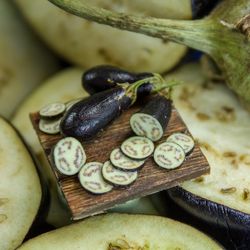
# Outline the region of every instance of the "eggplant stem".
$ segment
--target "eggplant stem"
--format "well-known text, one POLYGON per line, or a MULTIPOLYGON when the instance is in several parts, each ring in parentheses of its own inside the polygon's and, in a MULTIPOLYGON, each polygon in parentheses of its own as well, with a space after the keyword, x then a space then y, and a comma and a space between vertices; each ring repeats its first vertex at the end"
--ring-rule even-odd
POLYGON ((214 36, 212 31, 216 28, 215 22, 210 19, 190 20, 176 20, 147 17, 143 16, 143 17, 110 11, 102 8, 92 6, 92 5, 80 0, 48 0, 60 8, 70 13, 88 20, 107 25, 117 28, 143 34, 154 37, 160 38, 164 40, 170 40, 208 53, 213 51, 213 43, 211 42, 210 35, 214 36), (205 29, 209 30, 206 32, 201 32, 205 29))

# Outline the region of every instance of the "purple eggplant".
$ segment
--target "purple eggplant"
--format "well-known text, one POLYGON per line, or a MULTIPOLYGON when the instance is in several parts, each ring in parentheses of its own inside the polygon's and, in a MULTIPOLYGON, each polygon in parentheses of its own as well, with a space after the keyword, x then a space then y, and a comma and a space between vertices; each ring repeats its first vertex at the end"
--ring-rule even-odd
POLYGON ((162 77, 155 73, 152 77, 145 78, 138 81, 132 84, 126 84, 126 83, 117 86, 95 94, 84 99, 76 103, 66 112, 61 121, 60 125, 60 129, 61 133, 65 136, 70 136, 75 137, 81 140, 93 137, 95 135, 105 127, 125 110, 129 108, 137 99, 138 95, 138 88, 139 88, 146 83, 150 83, 152 86, 151 93, 156 93, 162 89, 169 88, 177 84, 176 82, 166 83, 162 77))
POLYGON ((132 104, 132 99, 126 95, 126 90, 122 87, 116 87, 111 89, 97 93, 82 100, 72 106, 64 116, 60 124, 60 130, 63 135, 75 137, 81 139, 85 139, 90 138, 95 135, 117 117, 132 104))
MULTIPOLYGON (((145 72, 136 74, 136 73, 129 72, 113 66, 107 65, 101 65, 92 68, 85 72, 82 77, 82 86, 88 93, 92 94, 109 89, 115 87, 120 83, 129 83, 131 84, 139 80, 154 76, 152 73, 145 72)), ((137 93, 139 95, 146 95, 150 93, 152 89, 152 84, 148 83, 145 83, 138 88, 137 93)))

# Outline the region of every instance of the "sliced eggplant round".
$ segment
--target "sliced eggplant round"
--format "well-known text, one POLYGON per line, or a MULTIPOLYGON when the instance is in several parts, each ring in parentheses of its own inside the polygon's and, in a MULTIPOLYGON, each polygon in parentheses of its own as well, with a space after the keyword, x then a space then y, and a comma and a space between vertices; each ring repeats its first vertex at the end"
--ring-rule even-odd
POLYGON ((85 164, 80 171, 78 177, 81 184, 83 188, 90 192, 94 194, 103 194, 108 192, 112 190, 114 186, 110 184, 105 181, 102 175, 102 170, 103 164, 98 162, 90 162, 86 164, 85 164))
POLYGON ((35 218, 40 206, 41 198, 41 187, 35 164, 26 147, 13 127, 0 117, 0 180, 0 250, 12 250, 17 248, 21 244, 29 230, 35 218))
POLYGON ((56 134, 60 133, 60 125, 59 127, 61 120, 61 118, 57 119, 40 119, 39 122, 39 129, 43 132, 47 134, 56 134))
MULTIPOLYGON (((248 112, 243 109, 235 95, 224 85, 212 82, 205 78, 205 75, 198 64, 191 64, 185 66, 168 76, 184 81, 186 84, 175 88, 172 95, 176 107, 207 159, 211 169, 210 174, 185 182, 177 189, 172 189, 168 192, 171 197, 182 209, 197 218, 199 224, 204 223, 204 228, 221 242, 224 237, 223 243, 229 249, 249 249, 250 241, 250 198, 249 194, 250 186, 250 159, 249 155, 250 143, 249 137, 250 133, 250 116, 248 112)), ((194 221, 190 220, 190 224, 194 221)))
POLYGON ((110 155, 110 160, 113 165, 117 168, 123 170, 136 170, 142 166, 145 162, 145 160, 135 160, 128 157, 124 154, 122 152, 120 148, 117 148, 113 150, 110 155))
POLYGON ((166 142, 159 144, 156 148, 154 152, 154 160, 158 166, 163 167, 161 168, 170 169, 168 170, 174 169, 180 166, 181 166, 185 159, 185 153, 182 147, 175 143, 169 142, 166 142))
POLYGON ((84 150, 80 142, 74 138, 72 137, 67 137, 58 141, 53 150, 53 161, 57 170, 61 173, 69 176, 77 174, 85 163, 86 161, 86 155, 84 150))
POLYGON ((171 100, 167 99, 163 96, 158 95, 148 102, 139 112, 132 115, 130 119, 130 125, 134 133, 139 136, 144 136, 148 138, 153 141, 159 140, 163 135, 171 115, 171 100))
POLYGON ((136 159, 140 160, 144 159, 148 157, 152 154, 154 150, 154 146, 153 142, 149 139, 145 137, 135 136, 133 136, 124 141, 121 146, 121 151, 127 156, 133 159, 136 159))
POLYGON ((138 175, 137 171, 128 171, 120 170, 114 167, 110 161, 107 161, 103 164, 102 169, 102 175, 104 179, 108 182, 117 186, 127 186, 131 184, 137 179, 138 175))
POLYGON ((41 248, 48 250, 76 250, 80 249, 85 250, 92 250, 96 249, 101 250, 122 250, 129 249, 138 250, 169 249, 216 250, 222 249, 223 248, 206 235, 196 229, 182 223, 164 217, 143 215, 109 214, 108 215, 96 216, 63 228, 55 230, 32 239, 25 243, 19 250, 40 250, 41 248))
POLYGON ((66 108, 65 104, 64 103, 60 103, 58 102, 56 103, 52 103, 48 104, 40 109, 39 113, 41 117, 48 118, 54 117, 64 113, 64 112, 66 108))
POLYGON ((172 142, 177 144, 181 146, 183 149, 185 153, 185 154, 189 154, 193 149, 195 145, 194 141, 191 136, 187 135, 183 133, 174 133, 167 138, 167 142, 172 142))

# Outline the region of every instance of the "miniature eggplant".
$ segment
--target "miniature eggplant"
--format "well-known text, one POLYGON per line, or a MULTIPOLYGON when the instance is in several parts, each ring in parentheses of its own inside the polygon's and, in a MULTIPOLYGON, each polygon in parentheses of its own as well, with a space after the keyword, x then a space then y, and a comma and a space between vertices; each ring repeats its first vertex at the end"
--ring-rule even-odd
POLYGON ((137 113, 133 114, 130 119, 130 124, 132 129, 136 135, 140 136, 144 136, 148 138, 153 141, 159 140, 163 135, 166 127, 169 121, 171 115, 171 111, 172 101, 168 99, 163 96, 158 95, 152 99, 148 104, 137 113))
POLYGON ((118 116, 120 115, 122 111, 126 109, 131 105, 132 101, 130 97, 126 95, 126 90, 121 87, 117 87, 96 94, 80 101, 75 104, 67 111, 60 124, 60 130, 63 135, 75 137, 80 139, 84 139, 89 138, 95 135, 102 129, 118 116))
MULTIPOLYGON (((148 72, 138 74, 126 71, 117 67, 112 66, 108 65, 101 65, 92 68, 85 72, 82 77, 82 85, 85 90, 89 93, 92 94, 112 88, 116 86, 120 83, 133 83, 137 81, 148 77, 152 77, 154 75, 151 73, 146 73, 148 72)), ((152 87, 150 83, 146 83, 140 87, 137 92, 139 94, 149 94, 151 90, 152 87)))
POLYGON ((95 135, 117 117, 125 110, 129 108, 137 99, 137 89, 142 85, 148 82, 153 86, 151 93, 159 91, 160 89, 167 88, 171 87, 176 84, 175 82, 171 83, 165 83, 163 79, 157 74, 153 75, 155 76, 144 79, 138 81, 132 84, 126 84, 97 93, 82 100, 73 105, 65 114, 60 124, 60 129, 61 133, 65 136, 70 136, 75 137, 82 140, 83 139, 91 138, 95 135))

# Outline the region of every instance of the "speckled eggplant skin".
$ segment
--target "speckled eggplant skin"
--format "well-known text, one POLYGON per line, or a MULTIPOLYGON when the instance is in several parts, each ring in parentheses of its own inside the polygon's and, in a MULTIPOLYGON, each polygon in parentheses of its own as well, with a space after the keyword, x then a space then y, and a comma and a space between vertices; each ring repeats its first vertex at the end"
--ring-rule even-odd
MULTIPOLYGON (((185 190, 180 187, 175 187, 167 191, 169 197, 180 207, 186 212, 194 217, 202 227, 201 228, 211 235, 224 245, 226 246, 226 249, 241 250, 246 250, 250 249, 250 215, 235 209, 217 203, 210 200, 205 199, 185 190)), ((192 224, 192 219, 188 222, 192 224)))
POLYGON ((112 121, 121 114, 123 110, 127 109, 131 104, 131 99, 126 96, 126 91, 121 87, 116 87, 111 89, 104 91, 98 93, 80 101, 72 106, 67 112, 64 116, 60 124, 60 128, 61 132, 64 136, 71 136, 77 138, 81 140, 90 138, 94 136, 112 121))
MULTIPOLYGON (((142 79, 153 76, 153 74, 151 73, 146 73, 148 72, 136 74, 131 72, 126 71, 117 67, 112 66, 108 65, 101 65, 92 68, 85 72, 82 77, 82 85, 85 90, 91 94, 92 94, 112 88, 118 85, 116 84, 119 83, 130 83, 130 84, 142 79)), ((149 94, 152 89, 152 88, 151 84, 147 83, 147 84, 143 85, 138 89, 138 93, 140 93, 149 94)))
POLYGON ((204 16, 208 14, 219 1, 220 0, 191 0, 191 2, 192 14, 194 19, 203 17, 204 16))
POLYGON ((138 112, 150 115, 159 121, 164 131, 168 123, 171 116, 172 105, 172 101, 169 99, 165 98, 165 97, 160 95, 156 95, 138 112))

